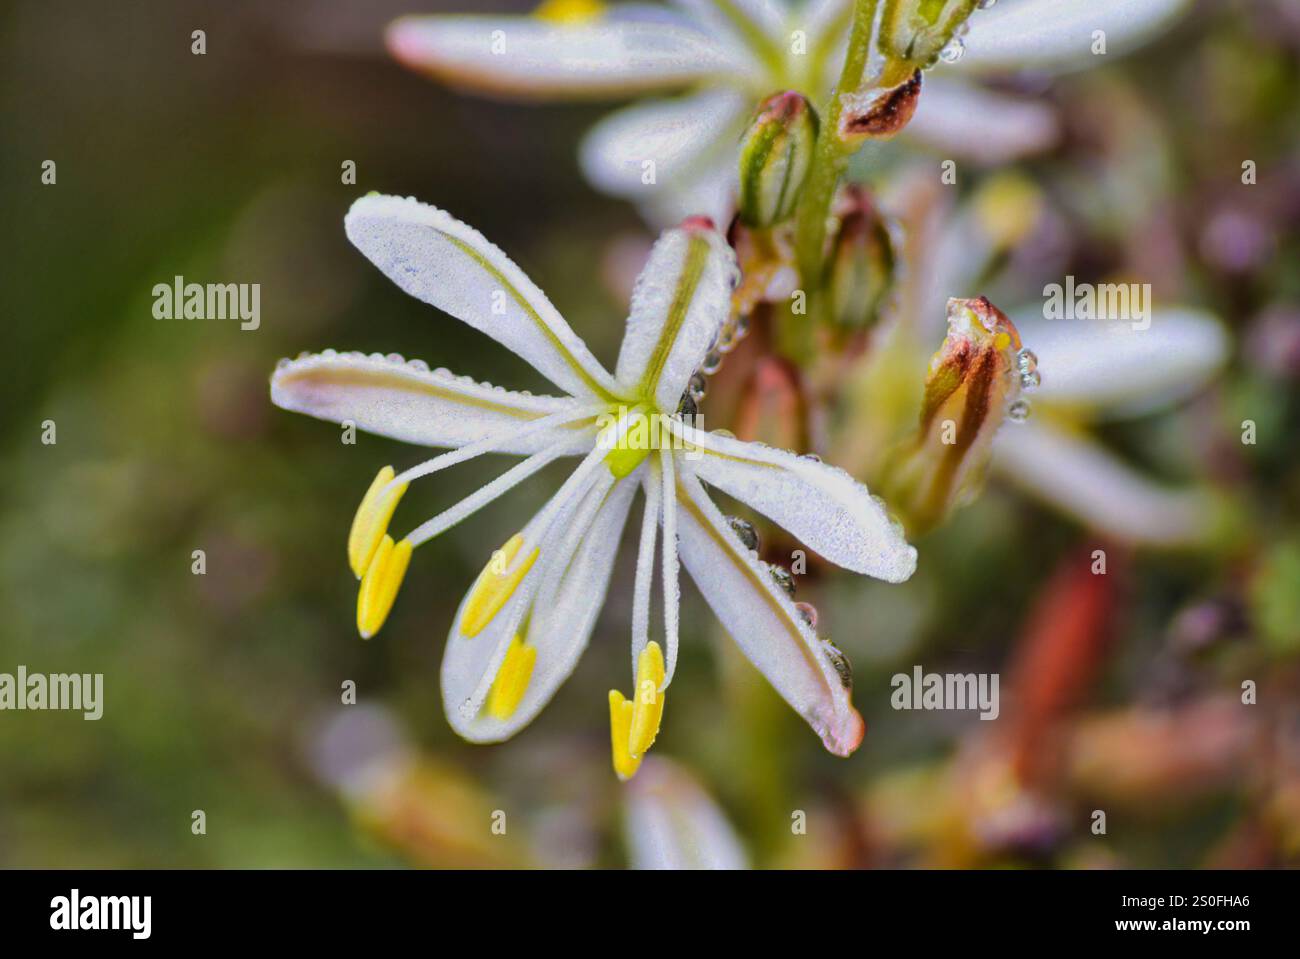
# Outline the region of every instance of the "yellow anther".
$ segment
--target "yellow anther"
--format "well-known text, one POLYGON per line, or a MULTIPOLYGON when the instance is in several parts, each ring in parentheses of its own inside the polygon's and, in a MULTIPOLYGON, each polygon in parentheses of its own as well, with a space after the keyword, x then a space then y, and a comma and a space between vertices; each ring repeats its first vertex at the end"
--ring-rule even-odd
POLYGON ((595 20, 603 14, 606 8, 602 0, 544 0, 534 11, 535 18, 554 23, 569 24, 578 24, 595 20))
POLYGON ((407 484, 402 484, 385 493, 384 489, 396 476, 391 466, 385 466, 378 474, 365 495, 354 517, 348 540, 348 556, 350 565, 358 580, 364 576, 387 530, 388 524, 397 505, 407 488, 407 484))
POLYGON ((995 349, 1000 350, 1005 350, 1011 345, 1011 338, 1006 332, 999 332, 994 336, 993 343, 995 349))
POLYGON ((395 545, 391 537, 384 535, 368 565, 359 590, 357 608, 357 627, 363 639, 368 639, 380 629, 388 616, 409 564, 412 548, 410 541, 403 539, 395 545))
POLYGON ((657 642, 649 642, 638 658, 636 682, 633 699, 633 710, 628 747, 630 754, 639 758, 649 749, 656 737, 661 723, 665 694, 661 687, 665 676, 664 657, 657 642))
POLYGON ((633 718, 634 706, 618 690, 610 690, 609 696, 612 754, 614 770, 621 780, 629 780, 637 771, 641 761, 639 756, 634 757, 630 754, 628 746, 633 718))
POLYGON ((537 647, 525 645, 520 636, 515 635, 493 683, 487 704, 489 714, 499 720, 505 720, 514 714, 529 684, 537 658, 537 647))
POLYGON ((477 579, 465 604, 460 623, 460 632, 467 637, 477 636, 493 619, 513 593, 538 556, 539 550, 535 547, 531 553, 515 566, 514 559, 524 541, 522 534, 516 534, 500 550, 496 551, 477 579))

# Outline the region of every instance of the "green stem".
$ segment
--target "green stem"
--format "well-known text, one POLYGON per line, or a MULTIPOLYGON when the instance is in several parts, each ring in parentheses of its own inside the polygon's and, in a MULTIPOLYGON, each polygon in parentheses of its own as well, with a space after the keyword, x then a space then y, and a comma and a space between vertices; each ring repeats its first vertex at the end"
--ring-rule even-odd
POLYGON ((855 0, 852 25, 846 56, 839 79, 822 111, 821 131, 809 176, 804 186, 796 218, 795 251, 802 286, 808 301, 808 317, 790 317, 791 322, 783 324, 782 346, 784 351, 798 362, 809 349, 827 227, 827 220, 834 192, 852 149, 837 134, 842 109, 841 94, 858 90, 869 59, 878 0, 855 0))

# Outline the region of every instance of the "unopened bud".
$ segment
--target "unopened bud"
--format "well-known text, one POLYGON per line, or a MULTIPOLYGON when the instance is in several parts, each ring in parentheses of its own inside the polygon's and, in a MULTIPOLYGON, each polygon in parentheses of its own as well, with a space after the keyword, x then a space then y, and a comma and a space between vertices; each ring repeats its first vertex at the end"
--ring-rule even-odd
POLYGON ((765 227, 786 219, 792 212, 810 168, 818 133, 818 118, 809 101, 797 92, 785 92, 771 96, 761 104, 743 139, 740 157, 740 213, 742 219, 748 226, 765 227))
POLYGON ((885 0, 878 36, 878 48, 889 59, 923 69, 932 65, 946 46, 959 36, 959 30, 979 4, 979 0, 885 0))
POLYGON ((909 535, 918 535, 939 524, 953 508, 969 500, 979 488, 990 455, 992 439, 1005 418, 1022 419, 1026 402, 1020 398, 1021 390, 1037 384, 1037 371, 1032 369, 1032 354, 1022 350, 1019 334, 1009 318, 984 298, 948 300, 948 333, 943 345, 930 360, 917 435, 895 454, 885 485, 885 498, 902 516, 909 535), (1032 382, 1025 380, 1032 371, 1032 382))
POLYGON ((894 243, 887 224, 880 215, 867 192, 857 185, 849 185, 841 196, 839 222, 826 264, 825 287, 830 319, 835 326, 847 330, 861 330, 873 327, 877 323, 894 284, 896 260, 894 243))
POLYGON ((838 134, 842 141, 852 144, 865 139, 888 139, 902 130, 912 118, 918 104, 922 86, 921 72, 918 68, 904 81, 893 87, 873 89, 842 95, 838 134))

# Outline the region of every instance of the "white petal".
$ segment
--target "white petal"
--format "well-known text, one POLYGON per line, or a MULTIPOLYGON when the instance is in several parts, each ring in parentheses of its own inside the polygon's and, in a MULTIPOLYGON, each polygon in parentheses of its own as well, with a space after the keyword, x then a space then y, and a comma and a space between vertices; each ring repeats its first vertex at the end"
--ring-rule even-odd
POLYGON ((1083 522, 1091 528, 1128 543, 1169 547, 1195 545, 1211 534, 1218 514, 1215 501, 1207 491, 1166 488, 1155 484, 1089 440, 1042 421, 1031 420, 1021 424, 1009 424, 995 438, 993 463, 999 474, 1083 522))
POLYGON ((707 161, 692 169, 691 173, 673 181, 663 190, 651 195, 647 201, 638 203, 638 208, 648 225, 659 230, 678 224, 688 216, 704 216, 719 224, 729 223, 735 211, 738 185, 738 167, 734 141, 724 143, 724 148, 711 153, 707 161))
POLYGON ((993 165, 1009 162, 1053 148, 1060 136, 1060 125, 1055 111, 1045 102, 996 93, 976 85, 938 76, 927 80, 916 113, 903 134, 947 156, 965 157, 979 163, 993 165))
POLYGON ((891 582, 903 582, 914 573, 918 554, 891 520, 883 504, 845 471, 792 453, 682 426, 679 433, 689 445, 701 448, 677 454, 685 469, 780 524, 805 546, 842 567, 891 582))
POLYGON ((1177 308, 1151 310, 1148 329, 1135 329, 1133 323, 1090 320, 1043 319, 1041 310, 1012 316, 1025 346, 1037 355, 1042 387, 1033 396, 1034 401, 1104 407, 1112 414, 1137 414, 1185 397, 1200 389, 1215 376, 1227 358, 1229 340, 1220 323, 1208 313, 1177 308))
POLYGON ((977 10, 968 21, 970 30, 965 39, 965 52, 956 66, 999 69, 1031 66, 1037 68, 1064 71, 1103 64, 1111 56, 1137 47, 1167 27, 1188 5, 1188 0, 1004 0, 988 10, 977 10), (1106 55, 1093 54, 1094 31, 1104 31, 1106 55))
POLYGON ((681 20, 608 17, 591 23, 557 24, 529 17, 473 16, 414 16, 396 20, 387 31, 387 47, 404 64, 459 86, 493 94, 530 98, 563 97, 599 97, 673 88, 745 69, 728 48, 681 20))
MULTIPOLYGON (((458 631, 464 600, 451 627, 441 669, 442 698, 448 721, 459 735, 472 742, 500 742, 514 735, 541 711, 574 668, 587 644, 606 593, 618 545, 640 477, 636 472, 616 484, 606 470, 567 517, 563 514, 554 525, 553 536, 544 542, 538 559, 492 622, 473 639, 458 631), (529 685, 513 715, 502 721, 479 708, 512 638, 526 613, 528 618, 525 642, 537 649, 537 658, 529 685)), ((537 521, 537 517, 523 530, 526 538, 537 521)))
POLYGON ((737 835, 721 809, 684 768, 661 757, 647 756, 635 777, 625 785, 625 831, 632 869, 707 869, 728 870, 748 868, 747 858, 737 835))
POLYGON ((779 693, 818 733, 829 752, 846 757, 860 744, 865 726, 816 634, 806 624, 787 595, 774 582, 769 572, 752 557, 694 477, 683 473, 678 482, 678 534, 681 560, 705 599, 740 648, 779 693))
POLYGON ((738 271, 733 253, 717 230, 693 224, 664 232, 656 243, 634 289, 627 326, 615 373, 624 393, 652 398, 660 411, 675 412, 690 376, 698 367, 729 313, 732 287, 738 271))
POLYGON ((561 388, 576 396, 606 396, 613 384, 609 376, 544 295, 508 257, 480 233, 441 210, 410 198, 373 195, 356 200, 344 221, 348 237, 377 267, 407 293, 448 313, 513 350, 561 388))
MULTIPOLYGON (((751 99, 736 90, 723 87, 690 94, 677 98, 639 103, 614 112, 597 123, 584 138, 580 151, 580 164, 589 182, 601 191, 640 203, 652 203, 662 195, 683 190, 706 172, 715 154, 725 151, 732 167, 736 165, 737 144, 751 99), (652 162, 653 182, 649 181, 652 162)), ((689 209, 686 214, 714 215, 711 209, 689 209)))
POLYGON ((751 75, 756 79, 780 75, 785 62, 789 41, 786 35, 786 10, 784 4, 777 0, 673 0, 676 6, 684 10, 712 36, 726 43, 736 60, 751 65, 751 75))
MULTIPOLYGON (((512 433, 545 416, 582 409, 576 399, 524 395, 417 367, 397 359, 353 353, 336 354, 328 352, 282 362, 271 378, 271 400, 282 408, 338 423, 350 421, 363 431, 425 446, 458 448, 492 436, 512 433)), ((574 425, 551 428, 502 445, 497 452, 529 454, 565 441, 567 454, 575 454, 592 448, 593 432, 574 425)))

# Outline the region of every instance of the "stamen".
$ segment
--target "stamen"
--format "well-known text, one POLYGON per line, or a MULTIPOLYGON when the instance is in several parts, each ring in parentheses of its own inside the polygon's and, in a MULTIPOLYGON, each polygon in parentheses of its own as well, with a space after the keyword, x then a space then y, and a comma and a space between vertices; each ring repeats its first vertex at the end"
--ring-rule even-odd
POLYGON ((500 550, 495 552, 479 576, 467 599, 460 623, 460 632, 467 637, 477 636, 492 620, 512 595, 537 558, 540 549, 534 547, 517 566, 513 562, 525 540, 522 533, 514 535, 500 550))
POLYGON ((386 465, 376 476, 357 509, 350 530, 347 547, 349 563, 354 573, 359 580, 364 576, 385 534, 394 511, 407 488, 405 483, 394 485, 394 469, 386 465))
POLYGON ((629 755, 640 757, 651 747, 658 733, 666 694, 663 690, 664 666, 662 651, 657 643, 650 641, 640 655, 638 664, 628 745, 629 755))
POLYGON ((606 5, 600 0, 544 0, 532 13, 535 18, 551 23, 572 25, 587 23, 597 19, 605 13, 606 5))
POLYGON ((499 720, 506 720, 515 713, 529 684, 537 658, 537 647, 525 645, 517 633, 513 638, 504 660, 496 676, 488 699, 487 708, 490 715, 499 720))
POLYGON ((391 537, 384 535, 366 570, 358 593, 357 624, 361 638, 367 639, 374 635, 382 626, 388 616, 409 564, 412 548, 410 542, 404 539, 395 545, 391 537))
POLYGON ((645 484, 645 502, 635 575, 632 614, 632 666, 634 673, 640 654, 648 642, 651 596, 653 576, 654 556, 659 519, 661 491, 659 472, 652 470, 647 473, 645 484))
POLYGON ((639 756, 634 757, 629 753, 628 746, 633 718, 634 707, 618 690, 611 690, 608 697, 610 710, 612 757, 614 769, 620 780, 626 781, 634 776, 638 769, 641 761, 639 756))
POLYGON ((676 510, 676 484, 674 464, 671 451, 666 447, 661 450, 661 467, 663 475, 663 523, 664 533, 662 559, 665 633, 667 652, 667 669, 660 689, 666 689, 674 675, 678 654, 680 589, 676 510))
POLYGON ((395 478, 392 483, 408 483, 412 480, 429 475, 474 458, 494 451, 515 441, 548 429, 593 416, 607 408, 602 404, 561 411, 534 420, 518 430, 496 434, 439 455, 406 470, 395 478))
POLYGON ((565 445, 561 443, 532 455, 514 466, 481 488, 417 527, 408 536, 414 546, 419 546, 449 529, 508 491, 562 455, 565 445))

